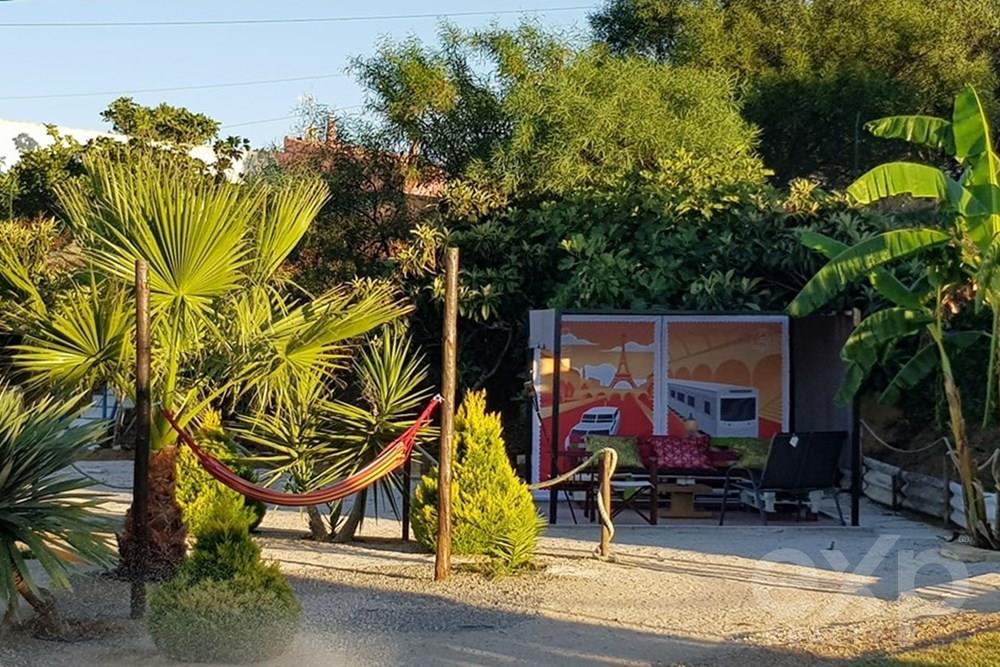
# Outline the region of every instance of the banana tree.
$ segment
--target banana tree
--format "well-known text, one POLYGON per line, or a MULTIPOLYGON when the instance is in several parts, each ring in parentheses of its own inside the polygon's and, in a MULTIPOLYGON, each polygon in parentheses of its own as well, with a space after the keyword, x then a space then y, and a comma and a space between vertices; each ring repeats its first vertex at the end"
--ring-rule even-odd
MULTIPOLYGON (((843 394, 853 395, 879 359, 879 350, 901 338, 926 332, 931 348, 922 351, 901 370, 889 389, 894 392, 910 387, 921 370, 927 369, 929 356, 936 354, 946 397, 955 450, 954 458, 961 482, 970 535, 978 545, 1000 549, 1000 525, 990 525, 985 508, 985 494, 971 450, 959 392, 952 371, 949 354, 949 321, 969 299, 992 307, 996 324, 1000 310, 1000 283, 995 263, 1000 255, 1000 203, 996 156, 992 149, 989 128, 980 100, 973 88, 966 88, 956 97, 952 121, 922 116, 899 116, 872 121, 867 128, 878 136, 908 140, 953 155, 963 171, 957 179, 939 168, 900 161, 881 165, 864 174, 848 188, 848 194, 862 205, 901 196, 932 200, 939 205, 941 226, 891 230, 846 248, 833 246, 816 236, 803 238, 808 245, 823 245, 832 258, 807 284, 788 308, 793 317, 813 313, 854 282, 867 278, 891 305, 868 316, 846 342, 843 353, 848 369, 843 394), (928 266, 925 280, 909 289, 888 272, 887 265, 918 257, 928 266)), ((991 366, 995 363, 996 329, 994 331, 991 366)))
MULTIPOLYGON (((328 378, 347 365, 351 340, 399 317, 408 310, 388 287, 343 288, 312 298, 282 280, 280 266, 301 238, 327 197, 324 186, 305 180, 277 190, 219 182, 143 159, 113 161, 94 157, 85 162, 86 177, 58 190, 69 224, 81 249, 81 276, 55 303, 46 303, 24 284, 24 273, 4 255, 0 270, 8 287, 21 285, 27 305, 19 310, 21 343, 12 350, 13 362, 34 388, 68 392, 108 384, 127 397, 133 390, 134 297, 131 283, 136 259, 144 259, 149 264, 152 354, 152 388, 154 404, 173 410, 186 423, 212 405, 233 409, 248 404, 264 410, 295 385, 319 378, 328 378)), ((150 519, 153 568, 169 575, 184 554, 184 530, 173 498, 175 438, 165 421, 157 416, 152 431, 150 519)), ((121 546, 123 561, 127 561, 131 522, 127 520, 121 546)))

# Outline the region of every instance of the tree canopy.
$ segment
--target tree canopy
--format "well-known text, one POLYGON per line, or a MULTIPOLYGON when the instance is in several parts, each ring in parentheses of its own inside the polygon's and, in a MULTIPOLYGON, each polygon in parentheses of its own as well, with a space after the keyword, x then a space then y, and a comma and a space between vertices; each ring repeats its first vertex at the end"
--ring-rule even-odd
POLYGON ((744 116, 761 129, 760 149, 766 164, 784 179, 820 175, 833 184, 845 185, 852 176, 900 151, 900 146, 870 140, 861 129, 866 121, 899 113, 946 114, 952 98, 966 84, 975 85, 995 107, 1000 59, 1000 2, 996 0, 970 0, 958 3, 941 0, 711 0, 612 0, 590 18, 595 38, 618 54, 633 54, 673 64, 729 72, 738 77, 743 91, 744 116))
POLYGON ((357 60, 354 67, 368 91, 369 108, 413 155, 417 154, 474 190, 507 198, 532 195, 557 196, 585 187, 611 187, 641 170, 656 169, 657 161, 683 150, 700 156, 739 161, 752 156, 757 133, 739 114, 734 77, 701 69, 655 64, 633 57, 619 57, 600 46, 581 47, 529 23, 515 29, 463 32, 447 25, 441 30, 441 48, 429 48, 412 39, 401 43, 384 42, 374 56, 357 60))

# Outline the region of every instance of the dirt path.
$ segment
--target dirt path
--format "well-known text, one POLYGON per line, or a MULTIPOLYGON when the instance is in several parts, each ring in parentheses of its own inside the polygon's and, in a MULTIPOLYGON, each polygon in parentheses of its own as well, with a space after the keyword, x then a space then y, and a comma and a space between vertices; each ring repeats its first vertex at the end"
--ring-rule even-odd
MULTIPOLYGON (((365 542, 353 545, 317 544, 303 539, 303 518, 293 511, 269 512, 259 538, 267 558, 279 561, 303 602, 306 620, 290 653, 269 665, 294 667, 317 665, 831 665, 878 651, 919 644, 979 628, 1000 626, 1000 575, 995 564, 961 564, 939 557, 940 533, 929 526, 869 509, 864 529, 827 526, 619 528, 612 563, 591 558, 596 529, 592 526, 550 528, 540 546, 540 570, 524 576, 491 581, 463 569, 442 586, 431 581, 432 557, 397 542, 398 523, 385 519, 364 524, 365 542)), ((0 665, 171 665, 157 654, 141 622, 127 621, 127 586, 94 576, 80 578, 74 594, 61 595, 61 605, 73 614, 110 619, 117 631, 102 640, 71 645, 40 642, 21 636, 0 639, 0 665)), ((125 497, 108 511, 121 511, 125 497)))

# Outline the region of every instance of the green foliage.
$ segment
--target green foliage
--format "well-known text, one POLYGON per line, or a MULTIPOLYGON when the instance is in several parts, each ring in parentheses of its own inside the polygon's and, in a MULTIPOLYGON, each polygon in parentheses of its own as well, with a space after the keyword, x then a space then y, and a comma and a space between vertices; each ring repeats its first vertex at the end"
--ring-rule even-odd
POLYGON ((260 550, 248 533, 254 515, 238 501, 226 500, 214 505, 214 512, 200 525, 192 555, 174 578, 154 591, 150 599, 149 629, 158 648, 173 659, 187 661, 241 663, 262 661, 282 654, 293 641, 303 611, 292 589, 275 564, 266 564, 261 561, 260 550))
POLYGON ((0 221, 0 262, 8 268, 0 273, 0 329, 11 327, 16 320, 11 312, 24 308, 37 312, 44 310, 45 305, 51 305, 58 294, 68 288, 75 269, 72 249, 67 247, 68 239, 60 230, 53 219, 13 220, 0 221))
MULTIPOLYGON (((240 502, 250 508, 254 514, 251 530, 259 524, 266 511, 266 506, 258 501, 251 501, 217 481, 204 470, 192 452, 186 446, 178 450, 177 463, 177 481, 175 491, 175 500, 180 508, 185 526, 189 534, 198 534, 202 526, 216 511, 215 506, 221 503, 240 502)), ((201 447, 246 478, 256 482, 254 470, 239 463, 237 459, 241 454, 235 442, 224 432, 219 414, 210 410, 205 414, 193 436, 201 447)))
POLYGON ((938 206, 938 228, 910 228, 891 231, 842 249, 813 235, 803 241, 833 257, 807 284, 788 308, 793 315, 804 316, 816 310, 852 283, 867 277, 874 285, 885 284, 885 267, 908 257, 921 256, 927 275, 911 289, 893 289, 901 298, 869 315, 852 333, 840 354, 848 367, 842 394, 845 398, 856 394, 869 374, 901 339, 920 334, 928 341, 903 366, 884 395, 893 399, 931 371, 933 349, 947 402, 954 447, 954 461, 958 470, 970 535, 977 545, 1000 549, 1000 518, 992 525, 987 517, 984 491, 969 442, 960 391, 952 366, 951 355, 970 343, 959 344, 955 328, 967 304, 987 305, 993 310, 993 326, 984 411, 984 427, 988 424, 995 391, 1000 320, 1000 285, 997 281, 1000 247, 997 238, 1000 227, 1000 176, 996 170, 1000 160, 993 151, 987 115, 974 87, 966 87, 955 99, 951 120, 922 118, 877 120, 871 127, 884 136, 955 148, 953 157, 964 172, 958 181, 931 166, 896 162, 873 168, 848 188, 848 192, 864 204, 902 195, 933 200, 938 206))
POLYGON ((19 390, 0 383, 0 602, 7 611, 17 608, 19 595, 16 588, 21 584, 38 597, 37 571, 27 566, 26 558, 32 557, 54 586, 69 587, 68 572, 79 561, 108 565, 114 560, 106 539, 112 527, 94 511, 101 497, 80 492, 92 484, 87 480, 66 475, 64 470, 92 445, 104 438, 104 425, 74 426, 79 398, 61 403, 49 398, 27 402, 19 390))
POLYGON ((101 114, 102 119, 111 124, 114 132, 140 139, 185 144, 199 144, 207 142, 215 136, 219 129, 219 123, 204 114, 194 112, 182 107, 176 107, 163 103, 155 107, 146 107, 135 102, 129 97, 120 97, 113 101, 101 114))
POLYGON ((567 57, 560 67, 517 82, 505 96, 504 108, 512 123, 509 140, 495 151, 488 163, 479 165, 470 173, 482 189, 497 188, 506 193, 558 195, 589 187, 612 188, 625 182, 634 173, 659 169, 659 161, 682 152, 722 163, 750 161, 756 132, 740 117, 732 78, 708 70, 660 65, 641 59, 610 56, 601 49, 591 48, 567 57))
MULTIPOLYGON (((452 508, 452 548, 455 553, 485 555, 489 556, 499 571, 513 571, 530 563, 542 524, 527 486, 516 475, 507 458, 499 415, 487 412, 485 392, 472 392, 467 394, 456 416, 454 436, 456 452, 453 475, 452 508)), ((435 545, 437 525, 437 494, 436 469, 423 477, 416 490, 412 513, 415 536, 422 545, 430 549, 435 545)))
POLYGON ((65 213, 56 191, 85 174, 84 159, 104 156, 114 160, 127 162, 139 156, 205 177, 220 177, 234 162, 245 154, 249 147, 247 140, 234 136, 222 138, 217 136, 219 123, 207 116, 184 108, 161 104, 155 107, 141 106, 126 96, 113 101, 100 116, 111 124, 114 131, 129 136, 127 143, 105 136, 82 143, 67 135, 60 135, 55 125, 46 126, 53 143, 44 147, 30 140, 19 147, 21 158, 4 173, 0 173, 0 215, 29 218, 42 217, 65 218, 65 213), (211 142, 215 162, 211 166, 187 153, 191 146, 211 142))
POLYGON ((973 0, 957 3, 941 0, 740 0, 729 2, 704 2, 697 0, 611 0, 590 19, 596 37, 618 53, 636 53, 664 62, 732 73, 739 78, 744 92, 744 117, 761 128, 761 151, 765 161, 783 179, 821 174, 832 183, 843 183, 862 170, 900 153, 901 147, 859 137, 860 125, 879 117, 908 112, 940 114, 947 110, 954 95, 970 83, 986 93, 993 107, 998 83, 1000 4, 995 0, 973 0))
MULTIPOLYGON (((35 385, 72 390, 110 383, 124 396, 132 390, 130 350, 134 308, 128 286, 132 283, 136 258, 148 261, 153 320, 153 390, 158 402, 180 414, 182 424, 198 416, 206 407, 248 399, 250 407, 264 409, 294 394, 297 383, 322 383, 344 367, 348 342, 406 312, 388 285, 333 289, 310 300, 288 285, 277 271, 323 203, 326 188, 311 179, 279 187, 243 186, 209 180, 147 157, 128 162, 88 157, 86 180, 60 189, 60 194, 92 272, 74 285, 55 307, 19 319, 12 332, 28 338, 15 352, 14 360, 35 385)), ((152 436, 155 449, 173 441, 174 434, 165 421, 157 416, 152 436)), ((0 264, 0 274, 9 275, 12 267, 0 264)))
POLYGON ((537 194, 558 195, 589 187, 614 187, 639 171, 657 169, 657 159, 683 151, 723 161, 751 161, 756 132, 740 117, 733 78, 706 70, 658 65, 636 58, 615 57, 598 47, 576 50, 563 38, 525 22, 517 28, 464 32, 447 25, 442 28, 442 48, 431 50, 412 40, 397 44, 385 42, 374 57, 357 61, 354 68, 370 93, 370 109, 381 117, 388 131, 411 146, 410 155, 418 151, 422 159, 453 177, 468 179, 467 191, 478 200, 493 194, 505 198, 537 194))
MULTIPOLYGON (((289 491, 299 493, 316 490, 352 474, 375 458, 382 449, 410 426, 430 396, 427 386, 427 372, 424 360, 404 334, 386 328, 358 351, 353 367, 350 401, 331 399, 325 385, 300 386, 300 392, 287 401, 281 401, 276 412, 242 415, 234 432, 260 453, 244 459, 244 463, 267 465, 263 483, 270 485, 284 479, 289 491)), ((332 534, 338 534, 342 504, 338 502, 331 509, 329 523, 332 534)), ((388 491, 400 483, 393 475, 380 483, 379 488, 388 491)), ((391 504, 396 494, 385 493, 391 504)), ((316 538, 327 538, 329 534, 319 534, 316 538)))

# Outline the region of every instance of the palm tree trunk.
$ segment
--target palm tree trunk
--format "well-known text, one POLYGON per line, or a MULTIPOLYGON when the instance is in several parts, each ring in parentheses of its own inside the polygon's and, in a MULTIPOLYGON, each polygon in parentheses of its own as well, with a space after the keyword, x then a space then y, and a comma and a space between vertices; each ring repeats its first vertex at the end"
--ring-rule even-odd
POLYGON ((365 514, 367 497, 367 489, 363 489, 356 496, 350 512, 344 523, 335 534, 333 541, 339 543, 345 543, 353 540, 365 514))
POLYGON ((321 541, 327 541, 330 537, 330 533, 327 528, 326 524, 319 510, 316 506, 310 506, 306 508, 308 520, 308 524, 311 536, 314 540, 321 541))
POLYGON ((149 500, 148 515, 149 537, 148 553, 144 563, 138 563, 137 545, 135 539, 131 507, 126 515, 124 531, 118 538, 120 555, 119 574, 130 579, 143 574, 147 580, 163 580, 172 577, 183 561, 186 554, 186 532, 180 509, 175 499, 177 450, 175 446, 159 448, 150 458, 149 475, 149 500))
POLYGON ((15 569, 14 576, 15 589, 32 608, 45 635, 51 637, 59 637, 63 635, 64 625, 57 612, 52 594, 40 587, 38 595, 28 586, 21 575, 15 569))

